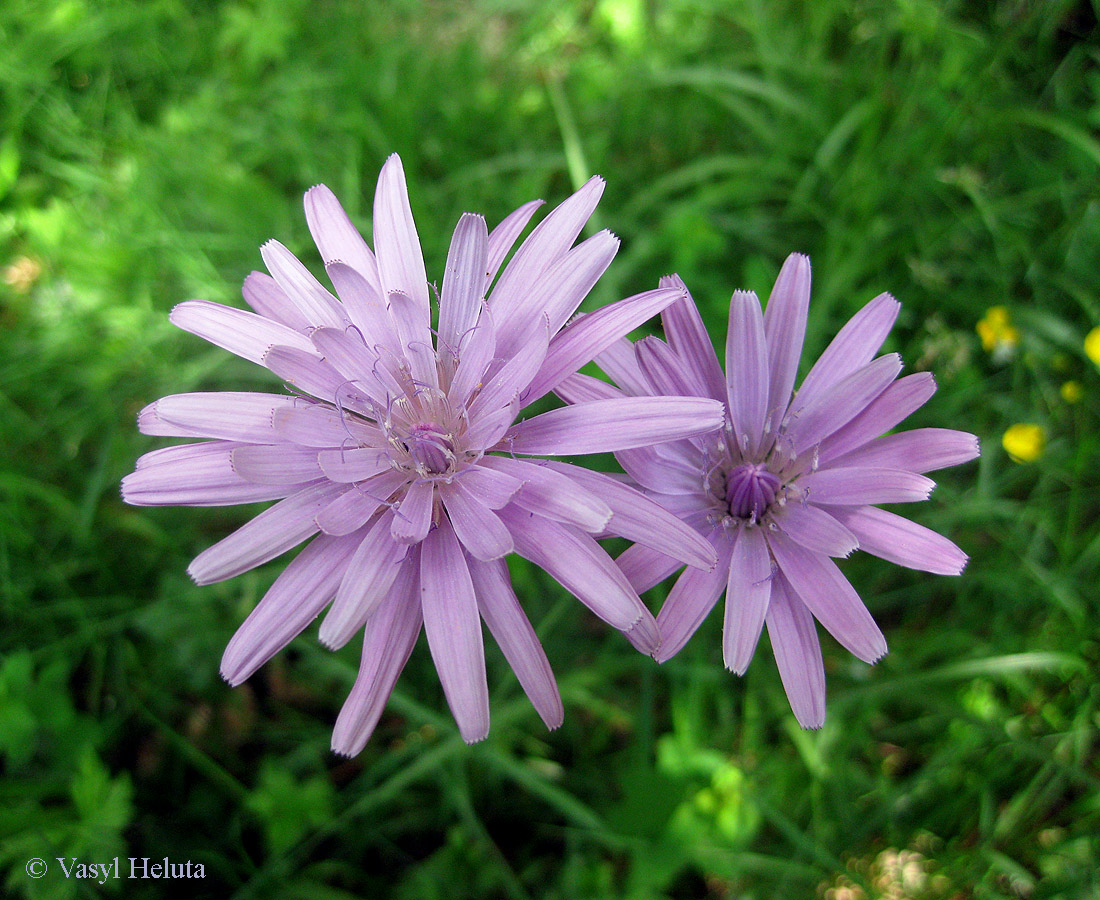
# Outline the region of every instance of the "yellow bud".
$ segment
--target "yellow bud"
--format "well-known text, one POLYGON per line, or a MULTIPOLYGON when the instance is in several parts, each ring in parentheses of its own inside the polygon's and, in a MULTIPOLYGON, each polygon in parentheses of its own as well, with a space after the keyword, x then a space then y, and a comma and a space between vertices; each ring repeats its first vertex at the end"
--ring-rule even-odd
POLYGON ((1100 327, 1092 329, 1085 338, 1084 345, 1084 349, 1086 354, 1096 365, 1100 366, 1100 327))
POLYGON ((1019 332, 1011 323, 1010 315, 1007 308, 1003 306, 997 306, 987 309, 985 316, 976 323, 976 329, 984 350, 995 354, 1004 358, 1010 356, 1019 341, 1019 332))
POLYGON ((1007 429, 1002 438, 1003 447, 1012 459, 1018 463, 1027 463, 1034 462, 1042 455, 1045 445, 1045 432, 1041 425, 1025 423, 1017 423, 1007 429))
POLYGON ((1074 404, 1080 401, 1083 395, 1083 388, 1079 382, 1070 380, 1063 383, 1060 388, 1060 394, 1064 402, 1068 404, 1074 404))

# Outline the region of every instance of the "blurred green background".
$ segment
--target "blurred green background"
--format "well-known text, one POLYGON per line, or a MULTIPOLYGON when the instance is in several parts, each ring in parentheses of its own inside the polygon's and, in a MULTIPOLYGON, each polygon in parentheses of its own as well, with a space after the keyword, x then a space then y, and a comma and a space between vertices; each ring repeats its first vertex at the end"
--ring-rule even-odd
POLYGON ((13 898, 128 897, 297 898, 798 898, 903 900, 1100 897, 1100 644, 1098 640, 1100 375, 1083 342, 1100 320, 1100 41, 1096 2, 826 0, 479 0, 467 3, 307 0, 5 0, 0 7, 0 888, 13 898), (240 305, 239 286, 271 236, 317 266, 299 200, 310 184, 326 182, 368 232, 374 181, 386 155, 401 152, 431 276, 438 279, 456 217, 472 208, 495 220, 533 196, 557 203, 592 172, 609 180, 596 222, 623 235, 623 248, 592 303, 654 287, 661 273, 680 272, 720 341, 732 289, 766 290, 788 251, 811 253, 815 276, 807 360, 863 302, 888 289, 905 304, 890 343, 913 369, 934 369, 941 391, 910 423, 971 429, 983 438, 983 459, 952 472, 913 517, 953 537, 973 558, 961 579, 920 575, 859 554, 843 566, 888 636, 892 653, 871 669, 823 636, 829 691, 828 723, 819 733, 796 728, 765 642, 743 681, 722 670, 717 615, 674 661, 658 669, 531 566, 514 565, 517 588, 546 646, 567 702, 564 728, 547 734, 494 645, 488 648, 494 729, 486 743, 467 748, 456 735, 425 646, 419 646, 367 751, 349 762, 328 753, 329 731, 358 664, 355 646, 333 655, 309 631, 238 690, 217 676, 222 648, 282 565, 199 590, 184 575, 188 560, 256 510, 132 509, 121 504, 117 485, 139 454, 167 442, 136 434, 135 412, 162 394, 201 389, 273 389, 263 371, 170 327, 167 310, 191 296, 240 305), (203 863, 204 881, 79 881, 25 874, 30 857, 102 861, 118 855, 203 863))

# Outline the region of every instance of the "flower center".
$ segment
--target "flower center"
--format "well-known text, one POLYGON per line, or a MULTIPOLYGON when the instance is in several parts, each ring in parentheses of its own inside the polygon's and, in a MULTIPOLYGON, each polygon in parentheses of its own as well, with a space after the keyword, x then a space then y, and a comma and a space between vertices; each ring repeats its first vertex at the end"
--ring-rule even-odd
POLYGON ((417 470, 426 475, 440 475, 452 471, 456 462, 456 456, 453 436, 445 431, 438 423, 428 422, 415 425, 408 433, 402 442, 417 470))
POLYGON ((759 520, 775 500, 781 484, 780 479, 761 464, 745 464, 733 468, 727 475, 726 498, 731 515, 740 519, 759 520))

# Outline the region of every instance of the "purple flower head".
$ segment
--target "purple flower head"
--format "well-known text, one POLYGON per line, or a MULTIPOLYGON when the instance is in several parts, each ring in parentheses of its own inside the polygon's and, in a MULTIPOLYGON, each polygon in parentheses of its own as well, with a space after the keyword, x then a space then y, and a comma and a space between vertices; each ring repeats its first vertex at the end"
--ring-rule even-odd
POLYGON ((287 249, 273 240, 260 249, 271 275, 253 272, 242 289, 255 314, 203 301, 187 301, 171 311, 174 324, 270 370, 298 390, 298 394, 196 393, 165 397, 141 411, 138 427, 147 434, 209 439, 147 453, 122 483, 124 500, 141 505, 227 505, 267 500, 280 501, 196 557, 188 571, 198 584, 217 582, 247 571, 313 538, 282 573, 230 642, 220 668, 227 681, 238 685, 298 634, 328 605, 319 637, 334 649, 365 630, 362 666, 334 729, 333 750, 352 756, 364 747, 423 626, 447 699, 465 741, 486 737, 490 714, 480 619, 484 620, 548 728, 561 724, 561 698, 545 655, 512 589, 504 557, 514 551, 543 567, 599 616, 648 653, 658 646, 656 623, 624 576, 593 538, 608 532, 656 546, 695 566, 712 567, 714 549, 683 523, 625 484, 563 463, 519 460, 515 456, 619 450, 715 429, 721 423, 721 405, 698 397, 613 399, 556 409, 514 424, 517 414, 615 341, 682 295, 678 286, 645 292, 565 325, 615 255, 619 241, 606 230, 572 247, 602 193, 603 181, 595 177, 548 216, 520 246, 485 299, 505 257, 541 202, 527 203, 489 233, 481 215, 462 215, 449 249, 434 330, 427 278, 400 159, 394 154, 382 169, 375 198, 373 253, 328 188, 317 186, 304 196, 307 221, 338 297, 325 289, 287 249))
MULTIPOLYGON (((571 376, 557 391, 569 401, 676 393, 712 398, 727 403, 723 432, 616 453, 626 472, 653 498, 705 535, 716 551, 718 565, 712 570, 687 569, 677 580, 657 619, 663 639, 655 658, 665 662, 682 648, 726 589, 723 650, 726 667, 741 675, 747 669, 765 622, 792 710, 803 727, 821 727, 825 713, 824 671, 814 618, 859 659, 872 663, 886 653, 886 642, 858 595, 830 557, 848 557, 857 547, 901 565, 940 574, 960 575, 968 557, 946 538, 891 512, 876 509, 876 504, 925 500, 935 484, 923 474, 978 457, 978 439, 964 432, 929 427, 881 437, 931 398, 936 386, 929 372, 898 378, 902 365, 896 353, 875 357, 901 307, 888 293, 873 299, 844 326, 791 397, 805 333, 810 292, 810 263, 797 253, 785 261, 763 314, 755 293, 736 291, 731 302, 724 375, 690 294, 661 313, 668 340, 620 341, 597 359, 623 390, 581 375, 571 376)), ((643 592, 677 570, 679 562, 653 548, 636 543, 617 560, 633 586, 643 592)), ((664 287, 684 286, 675 276, 661 280, 664 287)))

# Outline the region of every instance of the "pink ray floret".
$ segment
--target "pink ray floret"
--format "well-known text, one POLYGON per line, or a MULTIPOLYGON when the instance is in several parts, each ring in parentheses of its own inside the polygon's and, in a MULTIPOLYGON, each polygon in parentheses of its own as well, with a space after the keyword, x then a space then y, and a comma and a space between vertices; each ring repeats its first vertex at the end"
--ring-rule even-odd
POLYGON ((643 652, 655 653, 659 642, 655 620, 595 537, 620 533, 706 571, 716 562, 713 545, 664 509, 616 480, 538 456, 616 451, 720 427, 723 407, 716 400, 690 396, 599 399, 517 421, 517 414, 640 324, 683 296, 680 286, 662 286, 566 324, 617 253, 618 239, 605 230, 574 246, 604 187, 595 177, 547 216, 496 274, 540 202, 524 204, 489 233, 482 216, 466 213, 457 223, 444 270, 435 329, 430 290, 400 159, 394 154, 381 170, 374 205, 372 251, 328 188, 318 185, 304 196, 307 221, 336 293, 332 293, 282 245, 272 240, 260 250, 271 275, 253 272, 242 290, 254 313, 196 300, 177 305, 169 317, 177 326, 270 370, 297 393, 195 393, 165 397, 140 412, 139 427, 146 434, 204 439, 147 453, 122 483, 124 500, 139 505, 219 505, 279 501, 201 554, 188 567, 196 583, 209 584, 246 572, 307 541, 231 640, 222 661, 221 673, 233 686, 245 680, 328 608, 319 633, 326 646, 339 647, 363 631, 362 667, 334 728, 333 750, 351 756, 364 748, 422 628, 461 736, 470 743, 487 737, 489 710, 481 622, 485 622, 544 722, 552 729, 562 723, 562 702, 545 654, 510 584, 505 558, 512 551, 535 561, 643 652))
MULTIPOLYGON (((977 458, 980 449, 973 434, 931 427, 883 436, 931 397, 936 385, 928 372, 898 378, 902 361, 893 353, 875 358, 901 307, 888 293, 874 298, 846 324, 804 379, 798 392, 792 395, 806 328, 811 282, 809 259, 795 253, 785 261, 764 312, 755 294, 738 291, 731 299, 724 374, 692 298, 686 293, 662 312, 667 342, 651 337, 635 343, 621 339, 596 358, 620 388, 575 373, 557 384, 559 396, 583 406, 600 397, 607 402, 675 393, 715 399, 727 404, 723 429, 712 434, 616 452, 626 472, 655 501, 680 516, 713 546, 719 563, 712 571, 689 567, 679 576, 657 618, 663 641, 654 656, 662 662, 678 653, 725 591, 723 651, 726 667, 743 675, 766 623, 791 708, 804 728, 821 727, 825 716, 825 678, 815 618, 848 650, 870 664, 886 653, 886 641, 861 599, 830 557, 845 557, 858 548, 905 566, 938 574, 959 575, 968 557, 946 537, 875 505, 926 500, 934 484, 924 473, 977 458)), ((679 560, 639 542, 617 560, 633 587, 642 593, 680 568, 679 560)), ((661 281, 661 287, 685 287, 674 275, 661 281)))

